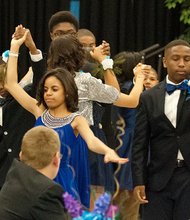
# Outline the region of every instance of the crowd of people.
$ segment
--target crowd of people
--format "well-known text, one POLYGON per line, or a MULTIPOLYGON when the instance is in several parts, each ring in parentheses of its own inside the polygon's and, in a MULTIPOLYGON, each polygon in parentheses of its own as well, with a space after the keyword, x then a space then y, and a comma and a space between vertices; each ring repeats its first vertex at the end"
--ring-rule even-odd
POLYGON ((166 79, 160 83, 156 70, 152 66, 142 63, 142 54, 134 51, 123 51, 111 58, 111 49, 109 43, 104 40, 97 46, 96 39, 93 33, 87 29, 79 29, 79 24, 76 18, 68 11, 60 11, 51 16, 48 24, 51 41, 47 58, 36 46, 29 29, 20 24, 16 27, 11 40, 8 55, 3 54, 0 66, 0 93, 1 97, 0 108, 0 204, 0 219, 71 219, 63 201, 63 192, 67 192, 87 209, 93 210, 95 199, 105 192, 113 194, 113 203, 119 207, 119 215, 121 220, 137 220, 141 218, 145 220, 185 220, 190 219, 190 211, 188 207, 188 199, 190 195, 190 168, 189 127, 190 115, 188 111, 190 91, 188 82, 190 71, 190 46, 188 42, 179 39, 171 41, 166 45, 164 53, 163 64, 167 71, 166 79), (24 44, 28 48, 31 60, 30 72, 18 83, 18 60, 20 47, 24 44), (111 140, 108 134, 112 129, 111 140))

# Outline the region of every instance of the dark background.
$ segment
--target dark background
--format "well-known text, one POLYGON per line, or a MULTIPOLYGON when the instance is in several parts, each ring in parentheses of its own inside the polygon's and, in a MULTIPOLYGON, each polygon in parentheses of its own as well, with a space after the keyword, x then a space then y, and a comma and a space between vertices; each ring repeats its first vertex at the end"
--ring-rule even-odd
MULTIPOLYGON (((112 56, 121 51, 130 50, 140 51, 155 44, 159 44, 161 48, 170 41, 178 37, 184 31, 185 27, 179 22, 180 8, 169 10, 164 6, 164 0, 80 0, 80 27, 89 29, 96 35, 98 45, 104 39, 110 43, 111 47, 112 56)), ((52 14, 60 10, 70 10, 70 0, 0 0, 0 53, 10 48, 9 47, 11 36, 16 25, 21 24, 30 29, 37 46, 41 50, 47 52, 50 40, 48 30, 48 21, 52 14)), ((26 71, 29 65, 26 50, 24 47, 22 49, 19 62, 21 62, 21 75, 26 71)), ((156 70, 159 65, 157 55, 144 60, 145 62, 153 65, 156 70)), ((162 76, 164 76, 164 72, 162 72, 162 76)))

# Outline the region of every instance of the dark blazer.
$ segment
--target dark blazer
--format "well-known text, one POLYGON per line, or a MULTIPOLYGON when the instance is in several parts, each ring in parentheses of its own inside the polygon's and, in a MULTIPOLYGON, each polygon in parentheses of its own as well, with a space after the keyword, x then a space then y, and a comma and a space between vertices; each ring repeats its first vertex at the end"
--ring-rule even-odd
POLYGON ((139 106, 137 113, 134 141, 132 149, 132 169, 134 186, 141 185, 146 185, 152 190, 159 191, 165 187, 171 177, 176 165, 177 154, 179 148, 184 158, 185 162, 190 170, 190 99, 188 99, 186 92, 182 91, 179 99, 177 111, 177 115, 176 128, 174 128, 170 121, 164 113, 165 93, 165 80, 159 84, 151 89, 142 93, 139 106))
POLYGON ((62 195, 63 195, 63 190, 61 186, 42 174, 37 171, 31 167, 24 164, 24 163, 14 159, 13 163, 9 171, 5 182, 0 193, 0 219, 9 220, 24 219, 31 220, 29 219, 44 220, 65 220, 69 218, 66 211, 64 207, 62 195))
MULTIPOLYGON (((18 157, 18 155, 20 151, 21 142, 22 138, 26 131, 27 131, 34 126, 35 121, 35 117, 29 112, 24 109, 11 95, 7 96, 5 100, 5 104, 3 106, 3 126, 0 126, 0 188, 1 188, 5 180, 6 175, 9 169, 14 158, 18 157)), ((44 63, 40 61, 35 63, 32 62, 32 68, 34 68, 33 72, 37 72, 37 74, 34 74, 33 80, 33 84, 29 85, 25 87, 26 92, 35 98, 37 86, 41 77, 43 72, 38 71, 34 71, 45 64, 44 63)))

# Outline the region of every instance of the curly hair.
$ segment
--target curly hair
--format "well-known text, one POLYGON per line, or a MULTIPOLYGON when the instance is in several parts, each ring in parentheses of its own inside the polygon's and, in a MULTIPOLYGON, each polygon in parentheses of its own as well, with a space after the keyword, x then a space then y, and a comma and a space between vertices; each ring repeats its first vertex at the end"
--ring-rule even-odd
POLYGON ((48 55, 48 62, 47 60, 48 66, 48 70, 53 69, 58 67, 62 67, 66 69, 70 72, 75 76, 75 71, 79 71, 83 65, 84 64, 85 56, 85 52, 82 47, 82 46, 76 37, 72 35, 68 34, 69 35, 64 35, 60 37, 56 38, 51 42, 48 55))
POLYGON ((79 24, 78 20, 74 17, 70 11, 60 11, 52 15, 49 21, 48 26, 50 34, 52 32, 54 27, 58 24, 60 23, 67 22, 72 24, 76 30, 76 32, 77 32, 79 28, 79 24))
POLYGON ((53 76, 57 78, 61 83, 63 87, 65 94, 65 101, 68 111, 73 112, 79 111, 78 110, 78 89, 75 83, 73 75, 65 69, 63 68, 58 68, 47 71, 46 73, 42 78, 39 84, 37 92, 36 98, 38 102, 38 105, 42 104, 46 107, 44 108, 48 108, 48 107, 44 99, 44 88, 45 82, 48 78, 53 76))

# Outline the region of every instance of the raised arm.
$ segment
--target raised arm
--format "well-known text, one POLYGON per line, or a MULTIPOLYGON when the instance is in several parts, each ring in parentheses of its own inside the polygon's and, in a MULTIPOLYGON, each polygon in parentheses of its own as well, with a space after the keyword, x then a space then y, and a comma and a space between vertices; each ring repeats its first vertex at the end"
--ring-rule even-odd
POLYGON ((88 124, 86 120, 83 116, 77 116, 73 122, 72 123, 72 127, 80 134, 87 144, 89 149, 94 152, 97 153, 105 155, 104 157, 104 161, 107 163, 108 162, 114 162, 123 164, 129 161, 128 160, 127 158, 120 158, 113 149, 110 148, 106 145, 100 140, 96 137, 95 137, 88 124))
POLYGON ((120 93, 118 100, 115 103, 114 101, 114 105, 121 107, 125 107, 134 108, 138 106, 140 96, 144 88, 143 83, 144 83, 145 75, 146 71, 149 70, 150 66, 148 65, 139 64, 134 68, 135 80, 135 84, 129 95, 123 94, 125 93, 120 93))
POLYGON ((36 97, 36 93, 38 84, 39 82, 46 70, 46 62, 43 58, 42 52, 38 49, 37 48, 35 43, 32 37, 30 30, 26 29, 21 25, 18 25, 15 30, 14 37, 16 39, 22 38, 26 30, 28 33, 24 42, 26 46, 29 50, 31 61, 32 70, 34 74, 33 75, 33 79, 31 95, 32 97, 36 97))
POLYGON ((37 105, 37 101, 26 93, 22 87, 18 84, 17 68, 18 62, 19 49, 25 40, 28 33, 27 31, 26 31, 23 37, 17 40, 14 38, 12 39, 10 49, 9 57, 7 66, 7 70, 5 84, 5 88, 20 104, 22 106, 27 110, 32 113, 35 117, 38 117, 40 115, 39 111, 40 111, 39 107, 37 105))
POLYGON ((104 71, 104 78, 105 84, 110 85, 114 87, 119 91, 120 91, 120 87, 116 77, 115 74, 112 69, 113 65, 113 60, 111 59, 107 59, 105 53, 103 51, 103 45, 101 45, 99 46, 94 48, 94 50, 90 52, 92 57, 100 63, 102 64, 104 71))

